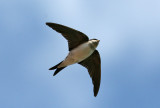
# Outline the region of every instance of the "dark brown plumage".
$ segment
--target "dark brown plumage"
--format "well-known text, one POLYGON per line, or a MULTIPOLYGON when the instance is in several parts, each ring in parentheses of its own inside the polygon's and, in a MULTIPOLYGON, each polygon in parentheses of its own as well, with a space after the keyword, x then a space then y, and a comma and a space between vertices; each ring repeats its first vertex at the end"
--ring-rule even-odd
POLYGON ((79 31, 73 29, 59 24, 51 23, 46 23, 46 25, 47 25, 58 32, 62 34, 64 38, 68 40, 69 50, 70 51, 74 48, 75 48, 79 45, 83 43, 88 41, 89 40, 87 36, 83 33, 79 31))
POLYGON ((94 86, 94 96, 97 96, 99 90, 101 78, 101 62, 99 53, 96 49, 93 54, 86 59, 79 63, 81 65, 87 68, 90 76, 92 78, 92 82, 94 86))

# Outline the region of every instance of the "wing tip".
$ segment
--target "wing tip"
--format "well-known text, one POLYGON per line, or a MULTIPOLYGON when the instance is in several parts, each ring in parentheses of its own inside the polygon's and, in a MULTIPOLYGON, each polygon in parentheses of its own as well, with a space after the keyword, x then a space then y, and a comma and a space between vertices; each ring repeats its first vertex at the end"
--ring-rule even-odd
POLYGON ((46 25, 50 26, 51 23, 50 22, 46 22, 46 25))
POLYGON ((94 97, 96 97, 98 93, 99 92, 94 92, 94 97))
POLYGON ((64 25, 59 25, 60 24, 50 22, 46 22, 46 25, 52 28, 52 29, 57 27, 58 25, 61 26, 62 26, 64 25))
POLYGON ((96 97, 98 94, 100 86, 96 87, 98 86, 94 86, 93 92, 94 90, 94 96, 96 97))

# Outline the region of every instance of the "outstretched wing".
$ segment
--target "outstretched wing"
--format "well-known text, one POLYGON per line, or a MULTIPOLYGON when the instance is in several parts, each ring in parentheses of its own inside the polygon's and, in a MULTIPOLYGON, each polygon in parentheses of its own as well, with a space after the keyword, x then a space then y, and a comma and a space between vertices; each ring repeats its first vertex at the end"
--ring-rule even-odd
POLYGON ((83 33, 81 32, 68 27, 66 27, 66 26, 54 23, 46 23, 46 25, 47 25, 58 32, 62 34, 64 37, 65 38, 68 40, 69 50, 69 51, 81 44, 88 41, 89 40, 87 36, 83 33))
POLYGON ((87 68, 91 78, 92 78, 92 82, 94 86, 94 96, 96 97, 98 93, 100 87, 101 75, 101 61, 99 53, 96 49, 91 56, 90 56, 86 59, 79 63, 81 65, 87 68))

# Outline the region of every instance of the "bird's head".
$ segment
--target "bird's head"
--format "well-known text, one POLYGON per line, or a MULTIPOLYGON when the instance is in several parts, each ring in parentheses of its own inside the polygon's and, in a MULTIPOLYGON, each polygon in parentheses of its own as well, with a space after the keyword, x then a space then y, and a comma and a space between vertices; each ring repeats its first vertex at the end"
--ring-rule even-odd
POLYGON ((98 46, 100 40, 96 39, 91 39, 89 40, 91 45, 95 48, 98 46))

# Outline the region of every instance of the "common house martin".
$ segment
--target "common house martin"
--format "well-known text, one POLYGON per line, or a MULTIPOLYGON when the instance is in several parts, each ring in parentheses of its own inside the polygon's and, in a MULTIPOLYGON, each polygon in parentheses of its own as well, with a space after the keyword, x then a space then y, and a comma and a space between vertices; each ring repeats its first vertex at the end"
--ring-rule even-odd
POLYGON ((101 75, 101 61, 99 52, 96 49, 98 45, 100 40, 96 39, 91 39, 89 40, 88 36, 83 33, 79 31, 66 26, 54 23, 47 22, 46 24, 54 30, 62 34, 63 37, 68 41, 69 51, 69 52, 66 58, 62 61, 56 65, 50 68, 49 70, 53 70, 56 69, 56 70, 53 75, 54 76, 61 71, 61 70, 70 65, 77 63, 83 66, 88 69, 89 74, 92 79, 92 82, 94 86, 93 92, 94 90, 94 96, 96 97, 98 93, 100 87, 101 75))

